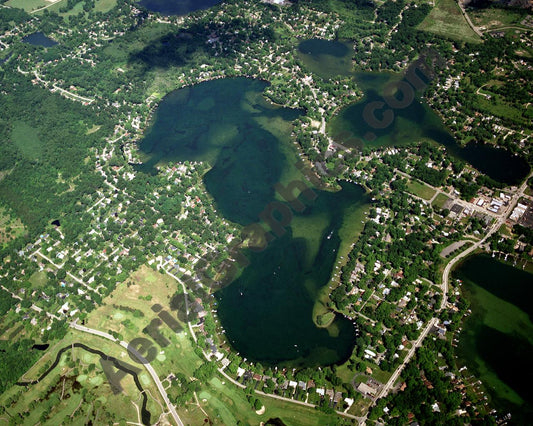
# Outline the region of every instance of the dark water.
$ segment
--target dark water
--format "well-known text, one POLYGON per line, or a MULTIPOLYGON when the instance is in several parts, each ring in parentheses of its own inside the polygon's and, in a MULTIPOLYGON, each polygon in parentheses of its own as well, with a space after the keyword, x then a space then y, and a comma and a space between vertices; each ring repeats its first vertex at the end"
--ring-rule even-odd
POLYGON ((149 10, 155 12, 157 12, 163 15, 185 15, 193 11, 207 9, 221 2, 223 0, 140 0, 139 4, 149 10))
POLYGON ((43 351, 49 348, 49 344, 34 344, 31 349, 35 349, 38 350, 43 351))
POLYGON ((296 57, 304 66, 312 72, 324 78, 331 78, 337 75, 346 75, 351 73, 352 60, 351 58, 352 48, 350 44, 336 41, 331 41, 320 39, 311 39, 300 42, 296 51, 296 57))
POLYGON ((23 38, 22 41, 36 46, 49 47, 50 47, 54 46, 58 44, 57 42, 51 39, 46 36, 41 32, 37 32, 23 38))
POLYGON ((303 213, 311 223, 314 217, 326 216, 328 225, 321 236, 319 250, 308 259, 311 248, 306 238, 292 238, 290 233, 270 243, 267 249, 259 253, 245 253, 252 263, 236 281, 216 294, 219 306, 218 312, 226 331, 227 338, 237 350, 249 358, 276 365, 291 360, 290 366, 303 365, 311 366, 339 362, 349 358, 353 349, 355 334, 353 324, 345 319, 337 319, 332 326, 338 333, 338 337, 331 337, 326 329, 317 329, 313 322, 312 312, 318 290, 329 282, 340 241, 338 231, 343 223, 347 210, 356 208, 356 203, 365 203, 365 197, 361 188, 352 184, 344 184, 341 192, 333 193, 317 192, 318 196, 315 202, 303 213))
POLYGON ((243 225, 258 221, 258 215, 274 197, 273 185, 280 181, 283 170, 288 167, 286 158, 281 148, 279 139, 267 128, 267 124, 290 127, 290 122, 300 115, 299 111, 275 107, 267 103, 262 94, 268 83, 244 78, 214 80, 176 91, 167 96, 158 108, 154 124, 140 145, 141 151, 149 154, 149 158, 143 165, 143 170, 148 171, 160 161, 207 161, 214 166, 205 176, 206 187, 216 200, 217 206, 225 218, 243 225))
MULTIPOLYGON (((323 365, 342 361, 351 354, 355 333, 354 324, 343 318, 337 318, 329 329, 319 329, 313 324, 312 310, 320 288, 329 280, 340 242, 339 229, 349 225, 347 217, 367 202, 363 190, 354 184, 344 184, 342 192, 330 193, 315 190, 316 200, 293 218, 282 237, 276 238, 260 253, 245 253, 251 263, 237 280, 216 294, 219 316, 230 342, 246 358, 272 364, 287 362, 293 365, 323 365)), ((153 126, 139 146, 146 155, 144 170, 150 172, 157 163, 167 161, 209 161, 213 168, 203 177, 207 188, 214 198, 217 208, 226 218, 243 225, 259 222, 259 215, 275 198, 273 185, 281 181, 286 186, 292 179, 304 179, 292 164, 296 157, 289 144, 291 121, 300 115, 299 111, 281 108, 268 104, 261 94, 268 84, 255 80, 239 78, 215 80, 174 92, 165 98, 158 108, 153 126)))
POLYGON ((350 50, 342 42, 309 40, 299 44, 298 54, 309 70, 325 78, 330 78, 336 74, 352 75, 364 92, 364 97, 361 101, 341 109, 328 125, 328 132, 338 142, 348 147, 355 147, 361 149, 365 147, 374 148, 392 146, 403 146, 425 140, 432 140, 446 147, 451 155, 467 162, 496 181, 510 185, 519 184, 531 170, 526 160, 503 149, 497 149, 491 146, 478 143, 470 143, 464 148, 460 146, 439 118, 412 88, 412 85, 398 74, 382 72, 354 72, 350 69, 346 69, 345 64, 350 62, 350 50), (385 89, 400 86, 411 87, 408 95, 406 91, 390 92, 391 98, 384 98, 385 89), (339 57, 343 62, 339 64, 339 57))
POLYGON ((533 275, 504 263, 484 254, 470 257, 453 272, 454 278, 462 279, 464 293, 471 303, 472 314, 465 322, 458 347, 458 354, 461 360, 468 368, 470 372, 481 378, 491 398, 492 404, 503 414, 511 411, 513 424, 530 424, 533 420, 533 393, 531 386, 533 379, 533 371, 530 367, 530 362, 533 356, 533 326, 531 322, 532 309, 530 301, 533 294, 533 275), (524 402, 519 403, 507 388, 515 392, 524 402), (488 295, 479 289, 489 291, 488 295))
POLYGON ((533 321, 533 286, 533 275, 521 269, 516 268, 508 264, 503 263, 488 255, 478 255, 470 258, 457 269, 455 273, 460 279, 469 281, 477 284, 494 295, 516 306, 529 315, 529 319, 533 321))

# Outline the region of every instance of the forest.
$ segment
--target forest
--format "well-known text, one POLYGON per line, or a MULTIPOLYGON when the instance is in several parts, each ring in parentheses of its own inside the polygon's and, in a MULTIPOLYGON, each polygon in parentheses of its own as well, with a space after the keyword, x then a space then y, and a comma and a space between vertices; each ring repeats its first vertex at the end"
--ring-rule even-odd
POLYGON ((65 216, 65 223, 72 219, 74 204, 86 193, 92 193, 102 185, 102 178, 95 173, 93 161, 89 161, 90 149, 104 144, 104 135, 112 134, 113 124, 108 116, 90 108, 63 98, 44 89, 32 85, 24 75, 3 73, 1 85, 9 89, 9 93, 0 97, 0 108, 3 113, 0 120, 0 171, 6 172, 0 182, 0 198, 28 228, 31 233, 41 232, 51 220, 65 216), (22 131, 17 133, 17 126, 21 127, 22 131))

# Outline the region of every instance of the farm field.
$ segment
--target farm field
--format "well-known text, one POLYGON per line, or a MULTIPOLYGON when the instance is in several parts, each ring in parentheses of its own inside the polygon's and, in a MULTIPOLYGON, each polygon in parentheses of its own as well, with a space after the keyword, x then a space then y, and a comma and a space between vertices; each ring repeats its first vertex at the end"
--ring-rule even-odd
POLYGON ((458 4, 453 0, 437 0, 435 6, 419 27, 419 29, 437 34, 449 38, 460 41, 477 43, 481 41, 480 37, 471 29, 464 17, 458 4))

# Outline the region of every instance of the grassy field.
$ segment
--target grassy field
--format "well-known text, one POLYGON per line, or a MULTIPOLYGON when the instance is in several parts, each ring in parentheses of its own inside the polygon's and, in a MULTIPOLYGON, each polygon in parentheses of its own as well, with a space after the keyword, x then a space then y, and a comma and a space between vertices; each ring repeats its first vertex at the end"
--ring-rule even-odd
POLYGON ((523 115, 523 111, 512 106, 508 104, 499 96, 493 95, 490 100, 480 95, 477 101, 477 104, 480 109, 490 114, 503 118, 508 119, 526 124, 526 120, 523 115))
POLYGON ((136 338, 144 338, 150 340, 157 349, 158 353, 157 358, 151 363, 162 378, 172 372, 182 372, 188 377, 192 376, 194 370, 202 364, 203 360, 195 353, 190 339, 189 332, 183 313, 170 310, 170 299, 177 289, 178 284, 173 278, 155 271, 147 266, 143 266, 135 272, 123 283, 118 285, 114 292, 104 299, 103 304, 89 315, 87 322, 88 327, 106 331, 111 330, 120 334, 123 340, 129 342, 136 338), (151 307, 159 303, 179 324, 182 330, 177 333, 173 331, 165 324, 160 325, 159 332, 171 343, 167 346, 163 346, 154 341, 153 337, 143 331, 154 320, 158 317, 151 307))
POLYGON ((446 195, 441 193, 437 195, 432 204, 435 208, 441 209, 443 208, 445 204, 449 199, 446 195))
POLYGON ((95 11, 97 12, 101 12, 105 13, 109 11, 115 7, 117 3, 117 0, 96 0, 95 3, 95 11))
POLYGON ((514 26, 523 27, 520 22, 527 16, 527 12, 522 13, 518 10, 494 8, 479 8, 470 10, 469 13, 470 18, 474 25, 483 29, 490 30, 510 26, 514 26))
POLYGON ((13 218, 4 208, 0 207, 0 244, 3 244, 23 234, 25 230, 24 226, 21 221, 17 218, 13 218))
POLYGON ((322 425, 337 424, 338 417, 327 415, 311 408, 263 396, 256 395, 265 408, 264 414, 257 414, 249 404, 243 391, 232 384, 225 382, 222 378, 214 377, 198 394, 198 399, 200 406, 191 403, 184 407, 180 407, 178 412, 185 424, 200 424, 207 414, 212 425, 235 425, 239 420, 243 424, 258 424, 263 423, 272 418, 279 418, 285 424, 289 426, 295 425, 322 425))
MULTIPOLYGON (((135 406, 141 406, 141 395, 130 375, 125 375, 120 381, 123 392, 114 394, 100 363, 100 356, 89 352, 81 348, 72 348, 64 352, 57 366, 40 382, 23 388, 18 386, 13 387, 0 396, 0 404, 5 406, 12 416, 19 414, 24 418, 24 424, 87 424, 89 419, 95 424, 117 423, 121 421, 137 423, 141 422, 135 406)), ((75 342, 82 342, 88 346, 130 363, 124 349, 113 343, 92 335, 72 331, 62 340, 49 349, 43 357, 23 376, 22 380, 35 380, 42 374, 56 357, 59 350, 75 342)), ((150 410, 152 423, 162 414, 160 396, 150 380, 142 386, 147 391, 148 399, 147 409, 150 410), (155 395, 157 400, 152 399, 155 395)), ((7 419, 0 418, 0 425, 9 423, 7 419)))
POLYGON ((419 29, 437 34, 438 35, 460 41, 471 42, 481 42, 480 37, 471 29, 463 15, 460 8, 455 0, 437 0, 434 8, 420 25, 419 29))
POLYGON ((170 299, 177 289, 178 283, 168 276, 155 271, 147 266, 143 266, 138 270, 133 272, 125 282, 118 285, 114 291, 104 299, 102 305, 90 314, 86 326, 100 330, 112 330, 122 334, 124 340, 128 341, 143 335, 142 330, 156 315, 150 308, 157 303, 169 311, 170 299), (135 309, 140 312, 135 315, 135 309))
POLYGON ((436 191, 424 184, 418 181, 410 181, 407 185, 408 191, 413 194, 417 196, 426 200, 430 200, 434 196, 436 191))
POLYGON ((32 289, 43 287, 47 282, 48 280, 47 275, 45 271, 38 271, 33 274, 29 279, 29 281, 32 285, 32 289))
POLYGON ((31 160, 36 160, 42 155, 43 145, 40 140, 36 129, 22 121, 13 122, 13 128, 11 138, 13 142, 25 157, 31 160))
POLYGON ((50 2, 43 0, 10 0, 5 4, 8 6, 22 9, 28 12, 35 10, 50 4, 50 2))
MULTIPOLYGON (((65 12, 60 12, 60 9, 67 5, 67 0, 52 1, 42 0, 9 0, 6 5, 23 9, 27 12, 31 12, 44 7, 47 7, 36 14, 42 14, 46 10, 57 13, 63 17, 75 16, 81 13, 85 13, 83 8, 84 4, 84 0, 81 0, 74 5, 71 9, 65 12)), ((106 13, 115 7, 117 3, 117 0, 95 0, 94 11, 106 13)))

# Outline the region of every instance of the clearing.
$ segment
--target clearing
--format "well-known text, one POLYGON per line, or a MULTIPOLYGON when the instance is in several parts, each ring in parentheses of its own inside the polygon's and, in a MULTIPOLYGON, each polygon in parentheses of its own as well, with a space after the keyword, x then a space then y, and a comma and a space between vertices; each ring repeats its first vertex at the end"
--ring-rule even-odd
POLYGON ((435 194, 435 190, 422 183, 418 181, 409 181, 407 185, 408 191, 416 196, 426 200, 430 200, 435 194))
POLYGON ((438 35, 460 41, 476 43, 481 42, 481 38, 472 30, 462 13, 461 9, 457 3, 453 0, 437 0, 435 6, 429 14, 419 26, 419 29, 437 34, 438 35))

